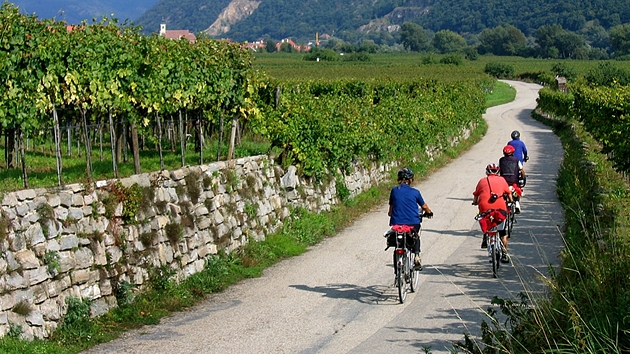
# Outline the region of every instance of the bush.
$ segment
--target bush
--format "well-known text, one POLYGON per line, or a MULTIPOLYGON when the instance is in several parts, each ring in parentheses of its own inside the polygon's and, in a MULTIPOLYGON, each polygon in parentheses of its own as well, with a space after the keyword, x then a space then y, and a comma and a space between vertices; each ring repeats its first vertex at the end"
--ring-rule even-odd
POLYGON ((358 52, 356 53, 352 53, 344 56, 343 59, 345 61, 360 61, 364 62, 371 61, 371 57, 368 53, 364 52, 358 52))
POLYGON ((565 63, 561 62, 559 62, 553 65, 551 70, 555 75, 559 76, 564 77, 569 81, 574 79, 577 77, 577 73, 575 69, 568 67, 565 63))
POLYGON ((590 70, 585 77, 589 83, 602 86, 611 86, 615 83, 624 86, 630 85, 630 71, 612 64, 611 62, 602 62, 595 68, 590 70))
POLYGON ((484 71, 486 73, 497 78, 510 78, 514 77, 515 69, 513 65, 505 64, 503 63, 491 62, 486 64, 484 71))
POLYGON ((326 49, 312 48, 311 51, 304 55, 303 59, 309 61, 317 61, 318 59, 322 61, 338 61, 340 56, 336 52, 331 49, 326 49))
POLYGON ((460 54, 447 54, 440 59, 440 64, 458 65, 462 64, 462 63, 464 59, 462 55, 460 54))

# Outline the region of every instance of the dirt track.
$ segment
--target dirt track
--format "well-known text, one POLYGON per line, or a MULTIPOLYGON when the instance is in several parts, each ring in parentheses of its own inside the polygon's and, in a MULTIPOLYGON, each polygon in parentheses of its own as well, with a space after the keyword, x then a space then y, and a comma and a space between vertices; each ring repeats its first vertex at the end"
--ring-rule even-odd
POLYGON ((422 258, 425 266, 420 278, 420 292, 409 295, 406 304, 398 305, 391 265, 391 250, 384 252, 385 241, 382 236, 388 225, 386 205, 364 216, 335 237, 328 239, 305 254, 282 262, 266 270, 261 278, 241 282, 190 310, 164 319, 161 324, 130 332, 119 339, 93 348, 89 353, 389 353, 417 353, 428 347, 434 353, 448 352, 452 342, 463 339, 463 333, 479 334, 479 326, 492 296, 514 297, 525 289, 535 295, 542 290, 537 276, 545 273, 549 263, 555 263, 563 244, 557 227, 563 223, 563 214, 555 193, 555 179, 563 154, 559 140, 550 130, 530 117, 540 85, 509 82, 518 92, 515 102, 489 109, 485 116, 490 128, 483 140, 462 156, 416 185, 435 214, 435 218, 424 222, 422 236, 422 258), (500 279, 493 279, 486 251, 479 248, 481 237, 475 221, 476 207, 471 206, 471 194, 487 163, 497 161, 511 131, 518 129, 530 152, 530 160, 525 166, 529 179, 510 246, 513 263, 500 269, 500 279))

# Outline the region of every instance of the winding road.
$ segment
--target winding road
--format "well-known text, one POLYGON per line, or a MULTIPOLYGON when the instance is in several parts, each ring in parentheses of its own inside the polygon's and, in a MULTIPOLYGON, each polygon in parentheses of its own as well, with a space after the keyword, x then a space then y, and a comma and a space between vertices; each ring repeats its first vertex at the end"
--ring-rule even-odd
POLYGON ((160 324, 128 332, 118 339, 93 348, 86 353, 414 353, 429 349, 433 353, 448 353, 453 342, 463 340, 463 333, 480 336, 480 325, 492 297, 515 298, 523 290, 536 297, 545 291, 539 278, 547 273, 549 264, 558 265, 558 255, 563 246, 560 230, 563 223, 563 211, 556 197, 555 180, 564 153, 559 140, 550 129, 531 118, 540 85, 506 81, 518 90, 516 99, 510 103, 488 109, 484 116, 489 126, 486 136, 466 153, 416 184, 435 214, 433 219, 424 221, 422 235, 422 256, 424 269, 420 274, 420 290, 408 296, 404 305, 398 303, 391 261, 392 248, 386 252, 383 234, 388 229, 387 204, 369 213, 334 237, 327 239, 303 255, 286 260, 267 269, 262 277, 240 282, 222 293, 213 295, 196 307, 163 319, 160 324), (525 166, 528 176, 527 185, 509 249, 512 263, 500 268, 498 280, 493 278, 486 250, 480 249, 481 236, 475 219, 476 207, 471 205, 472 193, 478 180, 484 176, 485 165, 498 160, 512 130, 519 130, 529 150, 530 160, 525 166))

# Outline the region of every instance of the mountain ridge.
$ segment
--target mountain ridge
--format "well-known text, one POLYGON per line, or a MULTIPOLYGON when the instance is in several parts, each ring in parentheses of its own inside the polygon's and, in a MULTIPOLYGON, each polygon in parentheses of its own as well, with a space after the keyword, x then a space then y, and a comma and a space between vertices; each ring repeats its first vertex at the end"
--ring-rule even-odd
POLYGON ((147 31, 154 31, 158 28, 160 19, 165 19, 169 27, 175 29, 188 29, 196 33, 204 31, 215 38, 230 38, 236 41, 250 41, 262 38, 280 39, 288 37, 303 41, 314 37, 315 33, 326 33, 352 39, 369 34, 373 37, 385 36, 405 21, 414 22, 434 32, 445 29, 460 33, 478 33, 485 29, 504 24, 512 24, 528 35, 532 35, 536 29, 543 25, 559 24, 569 31, 579 31, 590 24, 600 25, 607 29, 619 24, 630 23, 630 2, 626 0, 586 0, 578 2, 570 0, 530 0, 526 2, 515 0, 352 0, 218 0, 211 3, 206 0, 161 0, 137 20, 147 31))

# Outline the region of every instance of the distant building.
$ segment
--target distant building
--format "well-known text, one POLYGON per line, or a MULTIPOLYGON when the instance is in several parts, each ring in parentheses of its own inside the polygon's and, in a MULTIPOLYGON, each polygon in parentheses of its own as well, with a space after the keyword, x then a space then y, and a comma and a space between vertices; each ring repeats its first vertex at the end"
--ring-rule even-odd
POLYGON ((261 49, 266 47, 266 43, 263 38, 258 40, 250 43, 246 43, 242 46, 245 48, 252 49, 250 50, 258 51, 261 49))
POLYGON ((287 43, 298 51, 300 52, 304 51, 305 52, 310 50, 312 46, 306 45, 299 45, 295 43, 295 42, 288 38, 285 38, 276 44, 276 48, 278 52, 279 52, 283 43, 287 43))
POLYGON ((163 38, 178 40, 182 38, 184 38, 191 42, 191 43, 195 43, 196 39, 196 37, 194 34, 187 30, 167 30, 166 28, 166 24, 161 24, 160 26, 160 30, 159 35, 165 37, 163 38))

